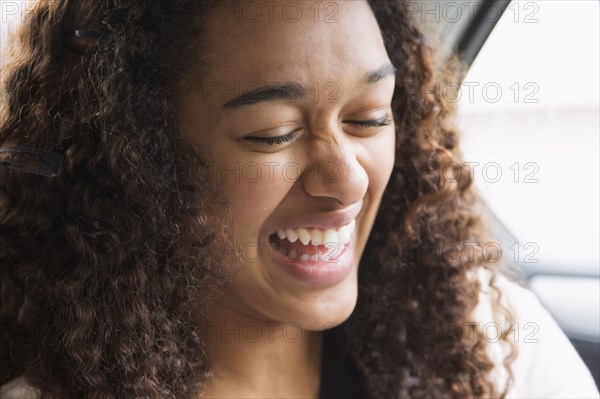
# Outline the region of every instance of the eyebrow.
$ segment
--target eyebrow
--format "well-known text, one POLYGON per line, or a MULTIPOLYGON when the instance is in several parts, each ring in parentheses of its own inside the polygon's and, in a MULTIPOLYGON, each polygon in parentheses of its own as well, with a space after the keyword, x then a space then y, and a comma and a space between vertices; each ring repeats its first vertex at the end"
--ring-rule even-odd
POLYGON ((366 73, 361 81, 365 84, 373 84, 391 75, 395 75, 397 69, 391 64, 387 64, 374 71, 366 73))
MULTIPOLYGON (((279 84, 268 84, 258 88, 249 91, 227 102, 223 106, 224 109, 229 110, 237 109, 242 107, 254 105, 261 103, 285 100, 297 100, 308 95, 312 89, 308 86, 295 82, 287 82, 279 84)), ((368 72, 364 74, 360 81, 364 84, 369 85, 373 84, 391 75, 395 75, 396 69, 392 64, 387 64, 374 71, 368 72)))

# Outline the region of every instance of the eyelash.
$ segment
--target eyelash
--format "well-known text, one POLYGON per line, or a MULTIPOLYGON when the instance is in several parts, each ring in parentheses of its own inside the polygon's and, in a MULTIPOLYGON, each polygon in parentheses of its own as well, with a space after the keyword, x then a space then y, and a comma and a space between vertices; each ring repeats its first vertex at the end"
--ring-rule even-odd
MULTIPOLYGON (((245 137, 246 140, 268 145, 278 145, 293 140, 298 133, 302 129, 297 129, 285 135, 274 137, 252 137, 254 136, 245 137)), ((343 122, 356 125, 367 128, 380 127, 387 126, 392 123, 392 116, 388 114, 383 117, 378 119, 374 119, 353 121, 345 121, 343 122)))
POLYGON ((256 142, 263 144, 272 145, 278 145, 293 140, 294 138, 301 129, 297 129, 282 136, 270 137, 255 137, 251 136, 249 137, 245 137, 246 140, 256 142))
POLYGON ((349 123, 361 126, 362 127, 381 127, 390 125, 392 122, 392 118, 390 114, 387 114, 382 117, 378 119, 363 120, 355 121, 346 121, 346 123, 349 123))

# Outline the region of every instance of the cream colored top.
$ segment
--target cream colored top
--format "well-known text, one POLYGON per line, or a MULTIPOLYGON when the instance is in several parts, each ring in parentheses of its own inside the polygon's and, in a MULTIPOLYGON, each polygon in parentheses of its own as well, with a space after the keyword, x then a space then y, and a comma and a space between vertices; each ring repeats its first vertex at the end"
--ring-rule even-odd
MULTIPOLYGON (((499 275, 496 284, 502 292, 502 302, 514 309, 516 322, 513 327, 510 337, 517 345, 519 354, 513 364, 514 382, 508 393, 507 398, 600 398, 600 394, 589 371, 571 343, 552 317, 531 291, 499 275)), ((487 272, 483 269, 477 277, 481 278, 483 289, 472 319, 480 324, 472 326, 483 331, 488 342, 490 354, 495 361, 494 377, 499 391, 503 389, 507 376, 502 366, 503 353, 508 353, 508 346, 500 342, 495 342, 499 332, 508 327, 504 320, 496 320, 492 317, 489 282, 487 272)), ((21 376, 0 388, 0 399, 38 399, 38 394, 21 376)))
MULTIPOLYGON (((509 336, 518 348, 518 357, 512 364, 514 380, 506 398, 600 398, 600 393, 589 370, 570 341, 547 310, 543 306, 533 292, 509 280, 503 276, 497 276, 496 283, 502 293, 501 302, 513 310, 515 322, 509 336)), ((495 342, 499 328, 510 329, 505 320, 492 319, 491 301, 488 272, 483 268, 480 276, 483 288, 478 305, 475 310, 473 319, 480 323, 480 327, 489 343, 489 352, 496 364, 494 372, 498 390, 502 390, 508 377, 502 365, 503 354, 509 354, 508 344, 501 342, 495 342)))

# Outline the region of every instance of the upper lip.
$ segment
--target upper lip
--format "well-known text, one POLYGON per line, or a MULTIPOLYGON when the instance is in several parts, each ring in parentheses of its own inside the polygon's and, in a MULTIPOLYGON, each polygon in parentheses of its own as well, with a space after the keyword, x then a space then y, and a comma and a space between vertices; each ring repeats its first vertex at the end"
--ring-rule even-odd
POLYGON ((357 217, 361 210, 364 202, 362 200, 345 208, 332 211, 322 212, 317 213, 305 214, 288 219, 274 231, 270 234, 275 234, 277 230, 281 230, 303 228, 309 229, 313 228, 322 229, 327 229, 329 228, 338 229, 348 224, 357 217))

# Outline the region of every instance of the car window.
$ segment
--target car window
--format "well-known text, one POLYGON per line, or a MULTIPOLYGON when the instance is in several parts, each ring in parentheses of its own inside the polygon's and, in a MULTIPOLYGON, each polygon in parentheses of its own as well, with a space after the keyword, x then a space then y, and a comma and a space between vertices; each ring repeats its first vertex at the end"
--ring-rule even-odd
MULTIPOLYGON (((598 269, 599 261, 599 109, 599 1, 517 1, 510 4, 481 50, 465 79, 457 101, 459 105, 459 125, 463 134, 462 147, 467 161, 473 163, 476 187, 496 215, 516 237, 516 241, 502 252, 505 259, 523 264, 536 264, 567 270, 598 269)), ((450 89, 448 96, 456 95, 450 89)))

